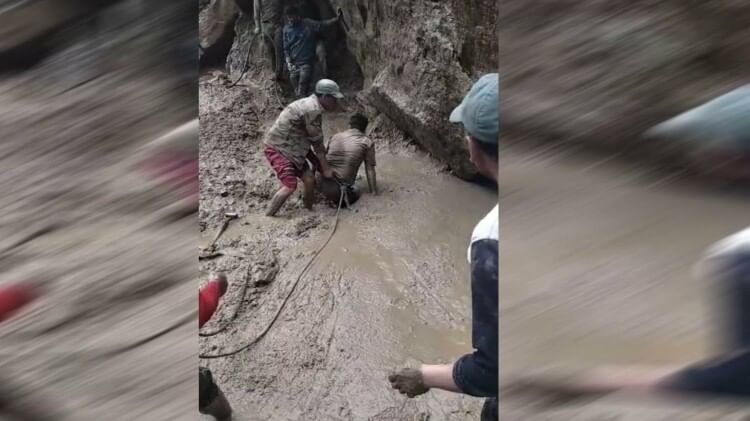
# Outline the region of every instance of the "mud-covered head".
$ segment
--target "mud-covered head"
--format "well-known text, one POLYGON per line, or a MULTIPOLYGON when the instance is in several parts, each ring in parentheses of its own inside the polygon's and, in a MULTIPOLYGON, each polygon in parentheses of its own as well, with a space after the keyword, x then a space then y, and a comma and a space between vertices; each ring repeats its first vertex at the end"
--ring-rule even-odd
POLYGON ((472 87, 459 106, 454 109, 450 116, 450 121, 454 123, 461 123, 467 135, 467 140, 471 161, 485 176, 496 179, 497 174, 499 127, 499 110, 498 106, 499 74, 491 73, 480 78, 472 87))
POLYGON ((328 79, 322 79, 316 83, 315 90, 315 94, 323 108, 327 111, 333 111, 339 108, 338 100, 339 100, 345 97, 341 92, 339 86, 335 81, 328 79))
POLYGON ((366 131, 369 122, 368 118, 364 115, 360 113, 355 113, 350 117, 349 122, 349 127, 352 129, 356 129, 363 133, 366 131))

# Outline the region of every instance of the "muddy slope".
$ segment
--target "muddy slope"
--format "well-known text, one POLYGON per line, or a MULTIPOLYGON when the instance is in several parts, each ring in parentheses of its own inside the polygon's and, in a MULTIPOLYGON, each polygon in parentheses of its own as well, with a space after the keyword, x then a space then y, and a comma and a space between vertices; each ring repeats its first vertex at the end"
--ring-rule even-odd
MULTIPOLYGON (((378 198, 366 194, 352 211, 342 211, 335 236, 289 296, 304 266, 328 236, 335 220, 335 210, 318 202, 312 212, 305 210, 296 194, 275 219, 262 215, 278 184, 262 154, 260 136, 279 111, 270 80, 227 89, 224 76, 209 75, 201 81, 201 223, 203 245, 211 243, 226 211, 237 211, 240 215, 218 241, 217 249, 225 255, 200 261, 203 277, 214 271, 226 271, 231 284, 225 302, 204 330, 210 333, 229 325, 222 333, 200 339, 201 352, 208 355, 236 350, 257 337, 271 321, 288 295, 288 302, 265 337, 249 349, 223 359, 204 359, 201 363, 211 368, 237 411, 237 420, 339 419, 344 420, 470 420, 478 417, 482 400, 437 391, 409 402, 390 389, 385 376, 391 369, 420 361, 448 361, 470 350, 469 288, 466 255, 467 238, 474 224, 492 207, 497 197, 489 190, 463 182, 441 171, 431 159, 411 146, 403 133, 382 117, 373 135, 378 147, 378 180, 382 193, 378 198)), ((328 135, 345 127, 346 114, 326 117, 323 127, 328 135)), ((357 182, 366 189, 365 179, 357 182)))
POLYGON ((638 160, 657 158, 679 163, 684 157, 680 148, 665 148, 656 141, 645 141, 641 136, 644 131, 656 124, 748 82, 750 44, 746 22, 750 19, 750 3, 726 1, 698 2, 668 1, 657 3, 649 1, 605 2, 585 0, 561 1, 506 1, 499 10, 498 31, 500 43, 499 63, 503 76, 503 126, 506 133, 538 139, 585 143, 591 146, 633 155, 638 160))
MULTIPOLYGON (((483 73, 497 71, 497 49, 495 19, 497 13, 496 2, 489 0, 438 2, 403 0, 386 2, 372 1, 321 1, 316 2, 323 18, 334 16, 334 11, 340 7, 350 28, 348 34, 342 27, 329 40, 331 76, 345 83, 352 82, 357 74, 361 75, 358 89, 364 87, 363 97, 439 161, 449 166, 457 176, 470 179, 477 174, 470 162, 459 128, 446 121, 451 109, 457 105, 473 80, 483 73)), ((235 26, 236 38, 227 60, 228 68, 233 74, 240 74, 248 57, 260 57, 259 41, 254 37, 251 13, 241 13, 235 26)))

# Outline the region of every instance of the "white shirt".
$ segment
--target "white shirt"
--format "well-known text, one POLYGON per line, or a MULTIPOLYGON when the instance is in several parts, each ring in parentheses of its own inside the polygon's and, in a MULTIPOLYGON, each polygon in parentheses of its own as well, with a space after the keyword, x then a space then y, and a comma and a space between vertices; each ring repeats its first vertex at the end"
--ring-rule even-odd
POLYGON ((470 264, 471 264, 471 247, 475 242, 488 239, 498 240, 499 234, 499 205, 497 205, 474 227, 467 252, 467 257, 470 264))

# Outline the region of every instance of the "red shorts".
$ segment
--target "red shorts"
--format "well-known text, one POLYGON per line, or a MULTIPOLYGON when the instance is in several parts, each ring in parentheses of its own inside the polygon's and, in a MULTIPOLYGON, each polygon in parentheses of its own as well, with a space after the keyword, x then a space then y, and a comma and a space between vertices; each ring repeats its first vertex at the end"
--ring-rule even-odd
POLYGON ((275 172, 282 185, 292 190, 295 190, 297 185, 297 179, 301 177, 305 171, 311 170, 310 165, 314 165, 318 162, 316 157, 312 151, 308 152, 307 159, 311 162, 306 164, 304 168, 298 168, 287 158, 274 148, 268 145, 264 145, 264 153, 269 163, 275 172))

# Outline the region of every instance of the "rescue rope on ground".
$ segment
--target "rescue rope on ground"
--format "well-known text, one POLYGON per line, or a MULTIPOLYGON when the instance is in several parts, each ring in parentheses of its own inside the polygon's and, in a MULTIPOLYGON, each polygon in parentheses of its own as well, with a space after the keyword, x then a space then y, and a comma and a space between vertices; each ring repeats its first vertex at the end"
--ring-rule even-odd
MULTIPOLYGON (((342 186, 333 226, 328 236, 322 245, 317 250, 309 260, 293 283, 292 286, 279 307, 271 321, 257 337, 248 343, 239 348, 232 351, 224 352, 217 354, 200 354, 199 359, 214 359, 232 356, 251 348, 254 345, 261 341, 270 330, 278 319, 302 278, 331 240, 336 231, 338 225, 340 213, 344 199, 345 194, 345 190, 342 186)), ((220 330, 225 330, 228 324, 220 330)))

